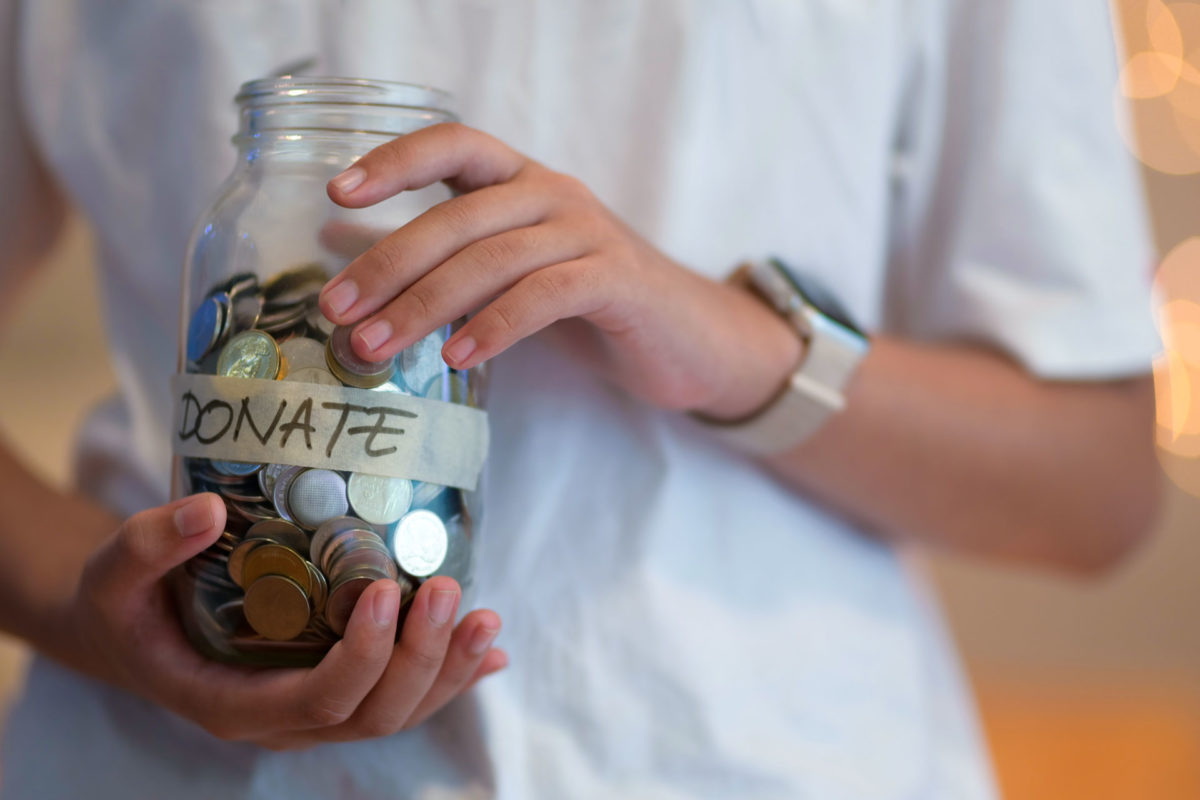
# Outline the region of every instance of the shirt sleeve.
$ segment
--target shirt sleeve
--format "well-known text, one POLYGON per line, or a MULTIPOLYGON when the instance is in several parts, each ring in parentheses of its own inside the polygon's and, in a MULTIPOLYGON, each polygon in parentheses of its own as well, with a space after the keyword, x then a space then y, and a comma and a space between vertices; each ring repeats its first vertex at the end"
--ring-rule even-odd
POLYGON ((909 90, 896 150, 886 330, 914 339, 970 341, 1001 350, 1040 378, 1103 379, 1146 373, 1159 346, 1152 318, 1151 289, 1153 254, 1137 166, 1119 138, 1114 115, 1116 52, 1107 5, 1093 0, 950 2, 918 39, 907 82, 909 90))

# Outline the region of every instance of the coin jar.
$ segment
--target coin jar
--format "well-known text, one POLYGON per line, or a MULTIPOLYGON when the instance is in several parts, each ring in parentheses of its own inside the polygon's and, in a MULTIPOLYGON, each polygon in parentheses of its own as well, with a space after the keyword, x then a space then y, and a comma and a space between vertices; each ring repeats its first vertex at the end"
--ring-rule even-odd
POLYGON ((350 349, 350 328, 333 325, 317 307, 318 294, 327 281, 373 244, 452 194, 443 184, 403 193, 365 209, 345 209, 328 200, 326 182, 370 150, 396 137, 436 123, 456 121, 447 94, 433 88, 371 80, 283 76, 246 83, 235 98, 240 114, 234 169, 196 225, 184 262, 178 374, 172 377, 173 497, 212 491, 223 500, 228 516, 221 538, 171 575, 184 627, 198 650, 230 663, 285 666, 315 664, 341 636, 360 594, 376 579, 394 580, 402 587, 402 617, 418 586, 433 575, 450 575, 470 590, 474 531, 479 523, 477 484, 486 454, 485 375, 481 369, 455 371, 442 360, 441 348, 462 320, 434 331, 386 362, 367 362, 350 349))

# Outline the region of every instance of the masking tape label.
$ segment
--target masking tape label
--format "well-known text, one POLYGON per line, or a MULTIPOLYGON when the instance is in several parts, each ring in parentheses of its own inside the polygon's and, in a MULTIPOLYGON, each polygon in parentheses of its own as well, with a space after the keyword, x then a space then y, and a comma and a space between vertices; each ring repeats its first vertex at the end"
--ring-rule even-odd
POLYGON ((393 393, 296 382, 237 378, 199 374, 176 374, 170 380, 173 402, 172 450, 176 455, 253 463, 278 463, 406 478, 474 490, 488 452, 487 413, 462 405, 393 393))

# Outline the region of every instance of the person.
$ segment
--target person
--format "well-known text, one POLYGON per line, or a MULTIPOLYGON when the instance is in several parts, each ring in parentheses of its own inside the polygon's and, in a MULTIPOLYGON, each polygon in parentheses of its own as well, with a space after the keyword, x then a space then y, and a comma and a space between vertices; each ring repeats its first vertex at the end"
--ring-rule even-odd
POLYGON ((4 3, 2 286, 6 301, 55 237, 67 205, 88 217, 97 239, 110 345, 122 394, 90 418, 79 445, 79 492, 58 495, 3 451, 0 624, 40 650, 4 738, 3 772, 7 797, 988 798, 994 791, 969 702, 935 607, 901 556, 907 543, 1091 574, 1111 566, 1138 542, 1155 514, 1157 477, 1148 428, 1151 415, 1148 247, 1137 178, 1110 121, 1114 50, 1103 4, 882 0, 867 7, 821 0, 696 4, 618 2, 188 4, 4 3), (210 495, 167 504, 167 378, 174 368, 180 261, 190 228, 233 159, 231 98, 240 83, 316 53, 322 72, 433 84, 456 93, 465 125, 433 127, 378 148, 329 185, 331 199, 356 208, 416 185, 447 180, 458 196, 383 240, 324 289, 322 310, 355 329, 361 354, 388 355, 447 319, 477 311, 443 353, 454 367, 492 361, 491 450, 477 560, 478 609, 456 623, 458 587, 430 580, 393 650, 395 592, 376 584, 357 607, 345 640, 314 670, 238 670, 205 662, 183 643, 160 577, 220 534, 224 512, 210 495), (723 279, 740 260, 771 255, 822 281, 872 336, 844 389, 845 406, 788 451, 758 456, 717 436, 718 422, 742 423, 773 404, 810 345, 769 306, 723 279))

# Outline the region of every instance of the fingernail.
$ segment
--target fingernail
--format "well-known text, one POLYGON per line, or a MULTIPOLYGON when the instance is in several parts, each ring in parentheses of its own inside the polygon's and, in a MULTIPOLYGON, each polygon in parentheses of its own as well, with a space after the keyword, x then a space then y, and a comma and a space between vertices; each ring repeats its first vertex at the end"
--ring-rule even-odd
POLYGON ((460 338, 449 343, 446 347, 445 355, 448 360, 456 364, 462 363, 466 359, 475 351, 477 344, 475 340, 469 335, 465 335, 460 338))
POLYGON ((457 592, 452 590, 439 590, 433 592, 429 602, 428 614, 430 622, 436 626, 443 626, 450 620, 457 598, 457 592))
POLYGON ((389 586, 376 593, 372 607, 372 616, 377 625, 384 628, 397 619, 399 610, 400 596, 399 586, 389 586))
POLYGON ((369 324, 357 332, 357 336, 366 346, 369 351, 374 351, 388 341, 392 334, 392 327, 388 321, 380 319, 369 324))
POLYGON ((341 192, 345 194, 351 193, 355 189, 363 183, 366 178, 366 174, 365 170, 357 166, 352 166, 331 179, 331 183, 341 192))
POLYGON ((355 282, 349 279, 344 279, 325 291, 324 300, 334 314, 341 314, 347 311, 358 298, 358 288, 355 282))
POLYGON ((174 521, 178 534, 182 537, 189 537, 198 535, 210 529, 213 524, 213 519, 211 503, 207 496, 196 496, 189 499, 187 503, 179 507, 174 514, 174 521))
POLYGON ((491 645, 498 633, 498 629, 494 629, 479 627, 473 634, 468 643, 467 649, 470 656, 479 656, 485 653, 491 645))

